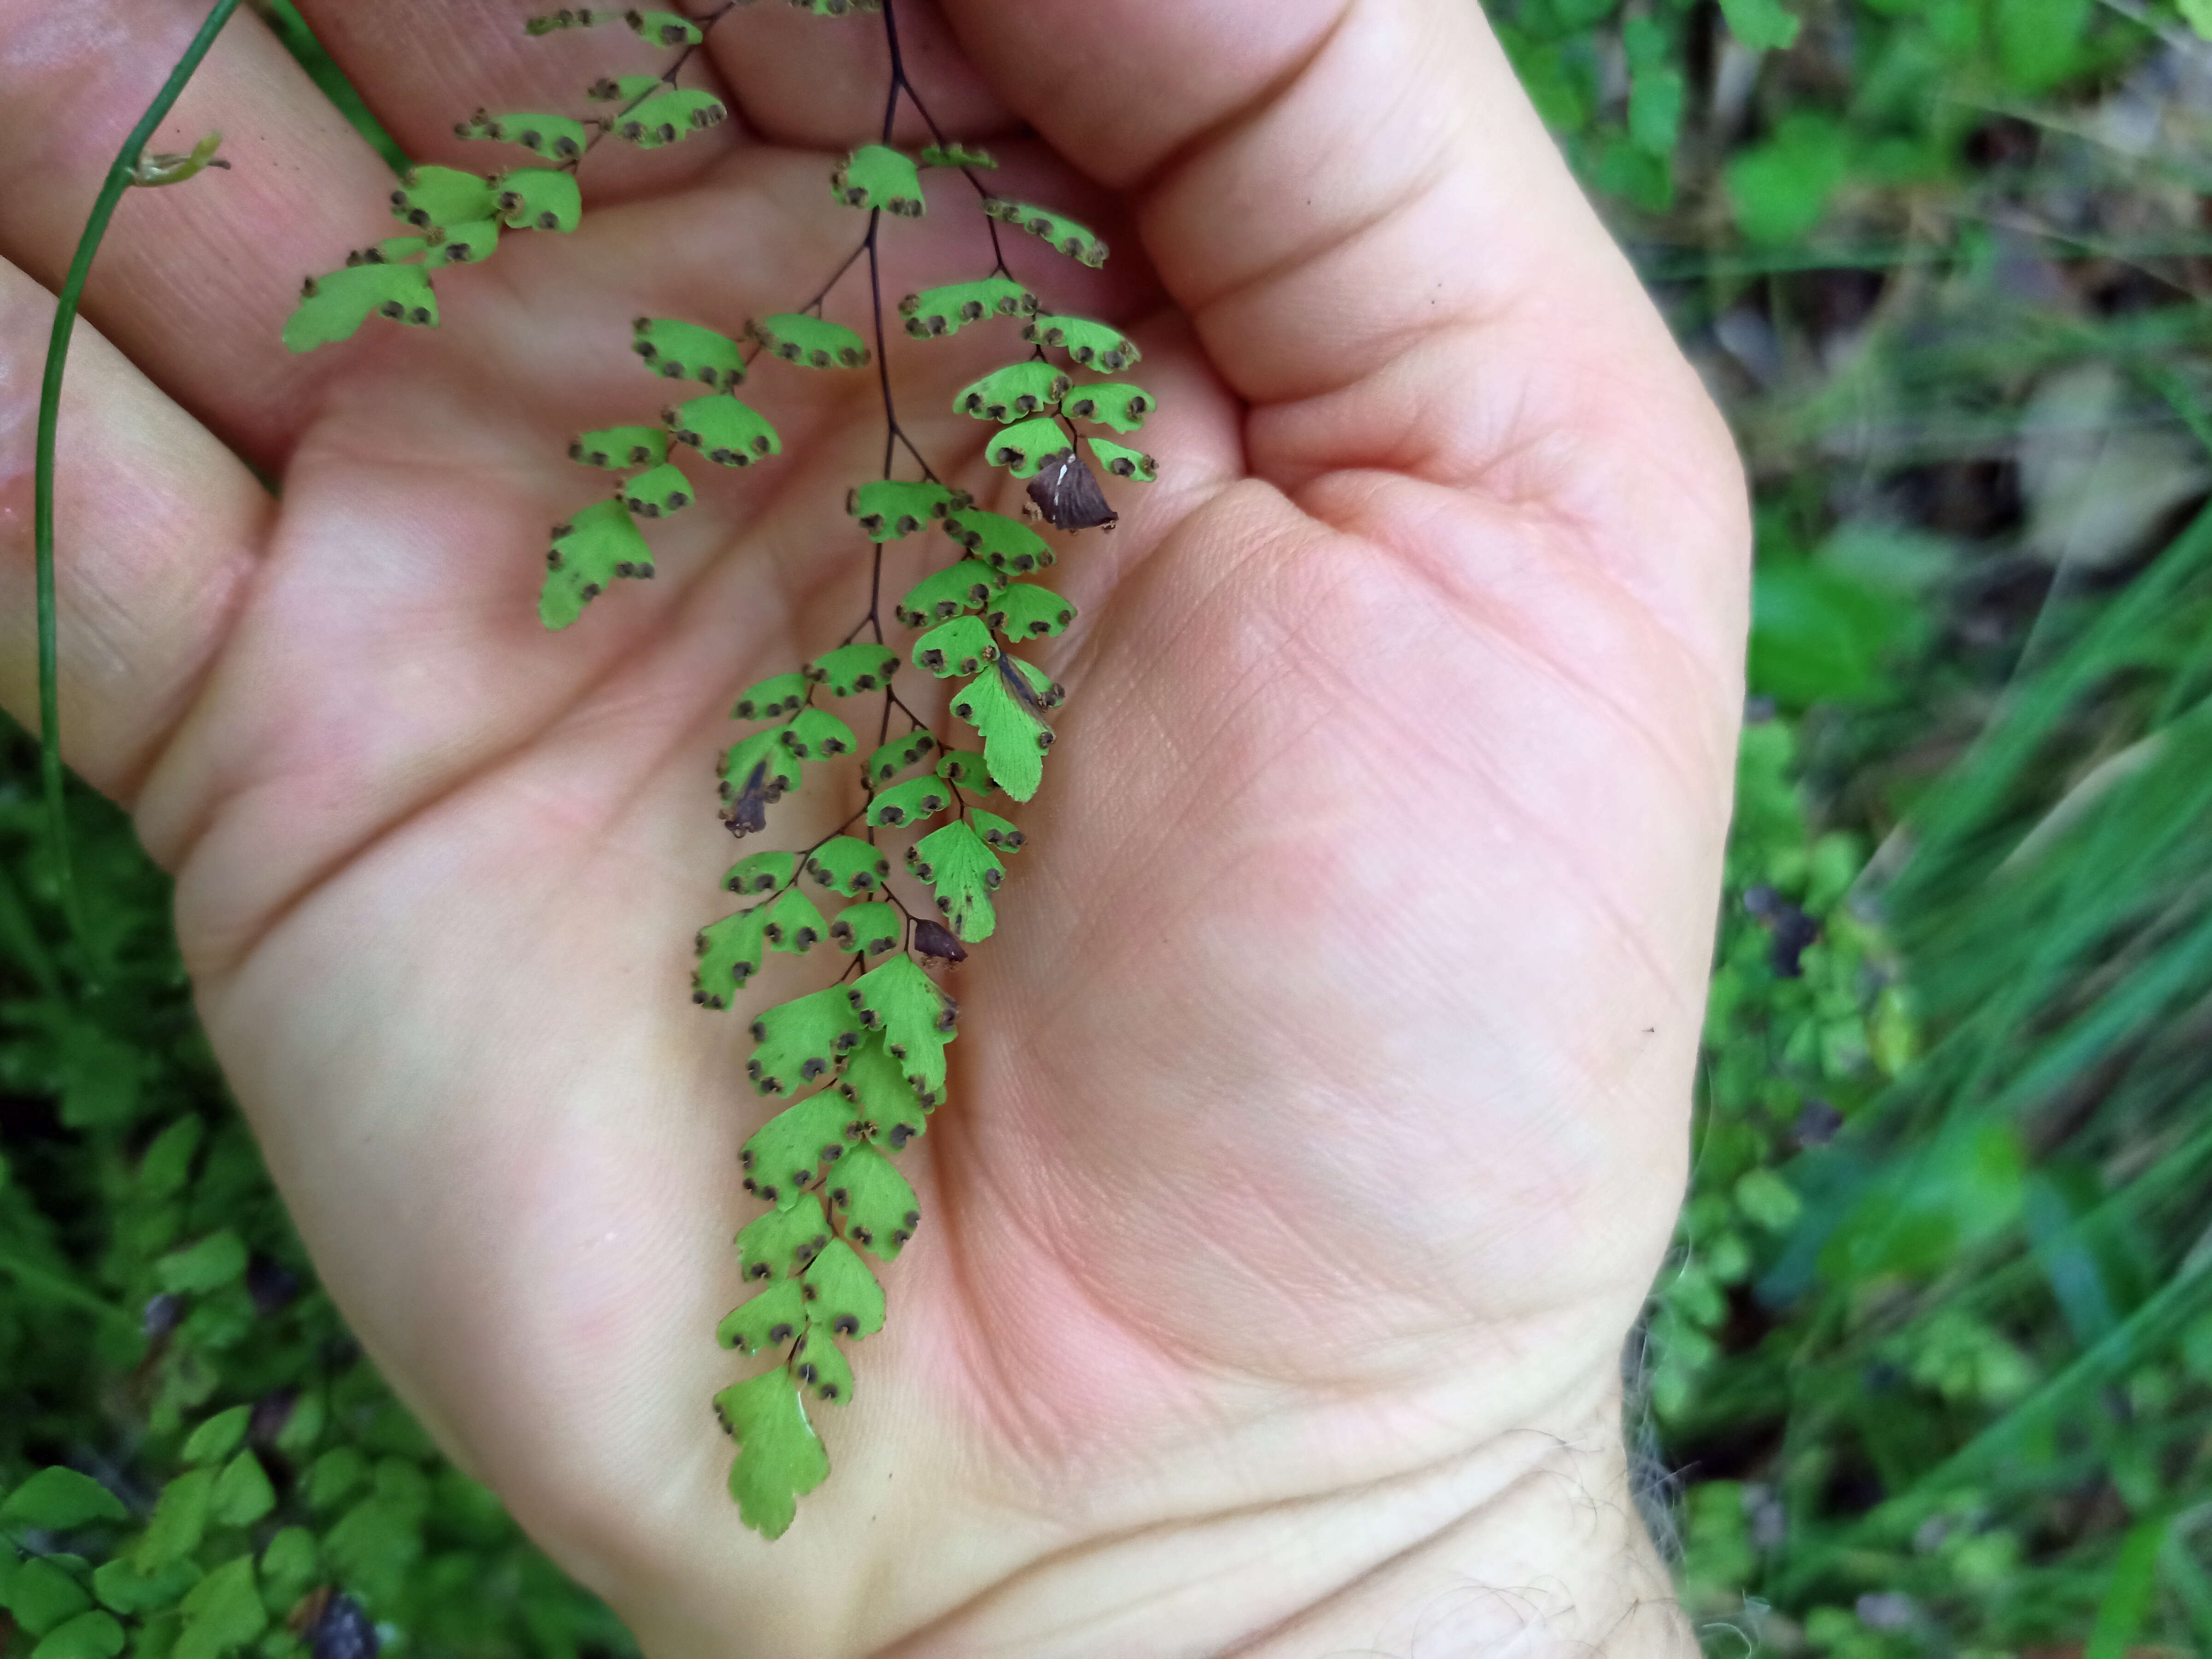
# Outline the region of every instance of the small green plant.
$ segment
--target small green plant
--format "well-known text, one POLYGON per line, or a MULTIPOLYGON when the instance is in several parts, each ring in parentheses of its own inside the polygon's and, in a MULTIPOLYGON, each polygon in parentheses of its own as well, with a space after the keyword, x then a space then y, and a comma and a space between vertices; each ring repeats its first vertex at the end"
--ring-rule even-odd
MULTIPOLYGON (((618 580, 651 579, 658 566, 644 526, 678 515, 714 485, 713 469, 749 469, 781 455, 776 380, 758 364, 790 376, 877 371, 883 421, 880 476, 850 482, 845 506, 870 571, 866 605, 839 641, 793 641, 793 667, 744 690, 732 714, 756 728, 727 748, 718 766, 721 820, 740 839, 766 830, 769 807, 805 786, 826 793, 833 763, 860 769, 860 802, 833 831, 801 848, 740 857, 722 884, 750 902, 696 933, 693 1001, 709 1012, 730 1009, 771 954, 831 951, 850 958, 834 982, 755 1013, 748 1077, 759 1094, 790 1102, 744 1145, 744 1188, 770 1207, 737 1235, 743 1272, 762 1289, 720 1324, 723 1346, 781 1362, 715 1396, 715 1413, 739 1445, 729 1482, 744 1522, 775 1538, 829 1468, 807 1403, 844 1404, 855 1384, 839 1339, 859 1341, 883 1327, 885 1296, 864 1254, 892 1261, 920 1225, 919 1200, 894 1162, 944 1100, 958 1006, 933 975, 994 933, 997 891, 1024 831, 982 804, 995 793, 1024 803, 1039 789, 1063 688, 1016 648, 1060 634, 1074 613, 1039 577, 1060 555, 1047 533, 1112 528, 1116 518, 1089 459, 1118 479, 1151 481, 1154 458, 1077 422, 1127 435, 1157 406, 1150 392, 1115 376, 1139 362, 1139 346, 1108 324, 1052 311, 1009 266, 1003 225, 1086 267, 1103 265, 1108 246, 1089 228, 1049 209, 995 196, 982 179, 995 161, 939 130, 904 69, 895 5, 812 0, 831 27, 865 14, 880 21, 890 60, 879 141, 852 150, 829 179, 823 210, 864 211, 866 227, 848 255, 803 303, 730 331, 687 317, 637 317, 630 348, 669 398, 654 420, 611 410, 617 422, 577 434, 568 457, 618 481, 553 528, 538 614, 548 629, 568 629, 618 580), (930 210, 929 176, 958 174, 978 209, 975 265, 896 302, 896 319, 916 339, 1017 329, 1026 349, 959 391, 954 407, 986 425, 985 460, 1026 484, 1026 519, 993 511, 942 477, 902 425, 888 362, 880 243, 890 224, 930 210), (848 274, 866 262, 866 333, 825 314, 848 274), (902 100, 918 113, 933 141, 910 154, 892 143, 902 100), (940 699, 894 684, 906 663, 947 687, 940 699), (918 552, 920 580, 888 586, 887 557, 918 552), (916 635, 904 651, 890 643, 891 626, 916 635)), ((307 282, 284 339, 295 352, 346 340, 374 316, 422 327, 440 320, 433 272, 492 258, 506 235, 573 233, 582 216, 577 172, 609 138, 647 150, 677 143, 727 118, 719 98, 681 84, 683 71, 733 6, 694 19, 665 11, 567 9, 526 21, 529 34, 597 28, 623 38, 586 95, 603 114, 477 112, 455 125, 458 138, 520 146, 530 159, 489 175, 433 164, 413 167, 392 191, 392 212, 406 228, 307 282), (636 71, 639 43, 672 53, 656 74, 636 71)))

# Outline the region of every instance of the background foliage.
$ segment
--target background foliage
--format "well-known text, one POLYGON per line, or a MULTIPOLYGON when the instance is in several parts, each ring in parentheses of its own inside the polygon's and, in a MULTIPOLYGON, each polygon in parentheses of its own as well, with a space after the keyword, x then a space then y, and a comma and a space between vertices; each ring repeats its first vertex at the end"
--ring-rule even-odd
MULTIPOLYGON (((2212 0, 1497 0, 1491 11, 1523 77, 1734 419, 1754 476, 1759 533, 1750 710, 1699 1098, 1694 1188, 1637 1370, 1656 1517, 1680 1548, 1684 1594, 1712 1653, 2137 1655, 2212 1650, 2212 333, 2197 295, 2212 273, 2200 192, 2212 161, 2212 0)), ((0 1548, 0 1603, 17 1606, 7 1655, 104 1653, 82 1607, 260 1551, 253 1605, 210 1571, 184 1610, 134 1629, 136 1652, 349 1651, 373 1622, 390 1650, 483 1654, 620 1651, 627 1638, 525 1545, 487 1494, 445 1466, 355 1351, 311 1275, 196 1030, 168 933, 166 889, 113 811, 80 796, 74 819, 100 988, 66 946, 38 832, 33 751, 14 733, 0 747, 0 1527, 54 1569, 36 1582, 0 1548), (126 1500, 127 1516, 58 1531, 28 1523, 25 1477, 50 1463, 88 1471, 126 1500)), ((286 7, 272 17, 341 101, 350 98, 286 7)))

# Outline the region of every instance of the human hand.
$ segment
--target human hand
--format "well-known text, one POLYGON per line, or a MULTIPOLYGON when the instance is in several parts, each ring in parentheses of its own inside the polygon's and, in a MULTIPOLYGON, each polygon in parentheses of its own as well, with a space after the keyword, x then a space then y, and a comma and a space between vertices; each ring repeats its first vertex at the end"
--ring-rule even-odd
MULTIPOLYGON (((300 277, 387 230, 384 171, 252 17, 237 18, 155 143, 222 126, 233 173, 126 200, 88 295, 64 413, 61 594, 68 755, 178 873, 178 925, 209 1030, 327 1284, 374 1356, 448 1449, 660 1654, 1132 1656, 1684 1647, 1656 1562, 1628 1506, 1618 1419, 1620 1349, 1669 1236, 1732 768, 1748 531, 1727 434, 1463 0, 1160 5, 1144 0, 902 0, 908 69, 948 133, 999 149, 1020 193, 1094 219, 1117 248, 1101 276, 1015 245, 1016 270, 1140 340, 1161 482, 1115 494, 1121 530, 1067 542, 1055 577, 1080 616, 1039 658, 1071 691, 993 941, 961 969, 948 1103, 902 1159, 925 1219, 885 1280, 890 1322, 855 1352, 856 1399, 817 1413, 836 1472, 774 1546, 738 1525, 708 1397, 745 1371, 709 1335, 744 1291, 726 1241, 757 1207, 738 1189, 737 1146, 770 1109, 744 1082, 746 1018, 690 1005, 688 937, 726 908, 711 775, 734 690, 833 643, 865 602, 866 569, 840 502, 882 444, 873 377, 757 374, 787 448, 655 532, 660 580, 619 586, 558 637, 535 619, 544 530, 594 489, 562 456, 569 433, 658 407, 625 349, 633 313, 735 325, 810 294, 859 232, 822 188, 836 152, 872 134, 884 70, 877 22, 739 11, 714 31, 702 64, 736 118, 668 152, 587 165, 602 199, 574 237, 514 238, 489 267, 447 273, 439 331, 384 330, 301 360, 277 343, 300 277)), ((6 703, 29 715, 29 421, 51 298, 100 171, 197 20, 198 0, 0 0, 0 149, 19 184, 0 198, 0 515, 6 703)), ((572 108, 605 42, 525 40, 506 0, 307 4, 341 64, 412 154, 455 161, 449 123, 477 106, 572 108)), ((1000 490, 949 392, 986 366, 960 341, 892 342, 905 424, 948 478, 1000 490)), ((891 226, 886 297, 975 272, 982 228, 949 187, 921 224, 891 226)), ((803 846, 851 807, 812 787, 771 817, 773 844, 803 846)))

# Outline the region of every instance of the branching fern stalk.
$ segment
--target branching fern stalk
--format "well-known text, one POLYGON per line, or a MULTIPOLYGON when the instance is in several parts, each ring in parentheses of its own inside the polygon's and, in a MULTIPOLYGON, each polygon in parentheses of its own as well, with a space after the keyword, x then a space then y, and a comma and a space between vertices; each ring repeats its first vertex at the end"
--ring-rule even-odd
MULTIPOLYGON (((882 1328, 885 1295, 864 1255, 895 1260, 921 1221, 915 1194, 894 1163, 942 1103, 958 1007, 936 978, 993 933, 1005 858, 1024 846, 1024 831, 981 803, 994 793, 1024 802, 1038 790, 1063 689, 1014 647, 1063 631, 1073 607, 1033 578, 1057 560, 1039 529, 1111 528, 1115 517, 1082 449, 1119 477, 1150 480, 1152 458, 1075 423, 1132 433, 1155 405, 1141 387, 1108 379, 1077 385, 1074 370, 1115 374, 1137 363, 1138 347, 1107 323, 1048 312, 1008 267, 1000 226, 1016 227, 1087 267, 1103 264, 1108 248, 1089 228, 1047 209, 996 198, 978 177, 997 165, 987 153, 948 140, 907 78, 893 1, 794 0, 824 17, 872 13, 884 30, 890 66, 878 141, 852 150, 830 177, 832 203, 866 212, 866 233, 827 281, 797 310, 751 319, 738 337, 682 317, 635 319, 633 349, 653 374, 702 388, 647 423, 616 424, 578 434, 570 459, 619 476, 618 487, 554 527, 539 610, 547 628, 568 628, 617 580, 655 574, 644 524, 683 512, 707 486, 679 459, 746 468, 781 453, 776 425, 735 393, 763 356, 807 372, 876 371, 884 420, 881 475, 851 486, 845 507, 869 554, 868 605, 839 643, 744 690, 733 714, 757 728, 730 746, 720 763, 721 820, 739 838, 765 830, 770 806, 844 757, 858 763, 860 805, 812 845, 741 857, 723 885, 753 902, 696 933, 693 1001, 726 1010, 772 951, 802 955, 824 945, 852 958, 835 982, 759 1012, 747 1072, 757 1091, 790 1103, 743 1145, 744 1188, 770 1206, 736 1236, 742 1272, 760 1288, 720 1325, 722 1345, 781 1363, 717 1395, 715 1413, 739 1445, 729 1482, 744 1522, 775 1538, 829 1470, 808 1403, 849 1401, 854 1373, 838 1340, 861 1340, 882 1328), (943 479, 901 423, 887 356, 880 241, 889 221, 925 214, 924 170, 958 173, 973 190, 992 263, 983 274, 907 295, 896 308, 907 334, 923 340, 1015 323, 1028 352, 960 391, 955 407, 986 424, 985 460, 1027 483, 1028 520, 993 512, 943 479), (907 659, 949 686, 945 704, 979 747, 967 747, 902 698, 893 681, 907 659), (947 561, 885 605, 885 547, 952 544, 947 561), (865 259, 872 340, 823 313, 844 276, 865 259), (892 143, 901 100, 912 103, 933 142, 911 155, 892 143), (903 653, 887 639, 885 614, 917 636, 903 653), (875 728, 867 752, 838 703, 875 728)), ((284 337, 298 351, 348 338, 373 314, 420 326, 439 320, 432 271, 490 257, 507 232, 571 232, 582 211, 576 175, 590 149, 610 136, 646 149, 677 143, 726 118, 719 99, 679 84, 683 70, 732 6, 695 18, 665 11, 568 9, 528 21, 529 33, 616 25, 676 55, 659 74, 608 74, 587 94, 614 109, 599 118, 480 110, 455 128, 459 137, 520 144, 540 161, 488 176, 434 165, 413 168, 391 198, 409 228, 308 283, 284 337)))

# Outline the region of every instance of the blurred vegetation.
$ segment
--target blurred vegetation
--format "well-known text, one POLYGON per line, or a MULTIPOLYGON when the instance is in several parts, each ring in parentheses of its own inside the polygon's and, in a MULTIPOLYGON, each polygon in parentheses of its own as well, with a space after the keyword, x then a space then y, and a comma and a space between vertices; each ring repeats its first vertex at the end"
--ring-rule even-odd
MULTIPOLYGON (((1754 477, 1759 537, 1749 710, 1698 1102, 1696 1172, 1677 1251, 1654 1297, 1639 1400, 1686 1601, 1710 1652, 2106 1659, 2212 1652, 2212 326, 2197 299, 2212 273, 2202 190, 2212 162, 2211 0, 1496 0, 1491 12, 1521 74, 1734 421, 1754 477)), ((88 1606, 178 1607, 134 1626, 134 1653, 355 1654, 372 1625, 390 1651, 497 1655, 620 1650, 627 1638, 521 1540, 488 1495, 442 1463, 352 1346, 313 1278, 198 1036, 167 932, 166 888, 112 810, 77 799, 78 858, 100 947, 119 968, 89 994, 62 932, 39 839, 33 750, 13 733, 0 746, 0 1530, 44 1560, 38 1572, 0 1547, 0 1605, 15 1607, 12 1656, 106 1655, 88 1606), (73 1500, 26 1480, 46 1464, 88 1471, 129 1503, 128 1516, 46 1526, 73 1500), (223 1573, 254 1546, 259 1576, 223 1573)), ((339 97, 349 95, 282 0, 262 9, 339 97)))

